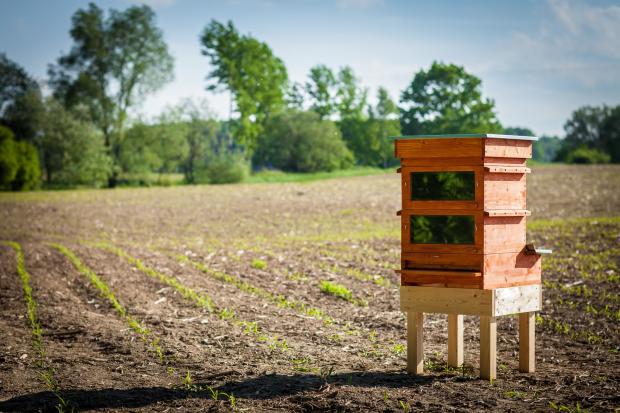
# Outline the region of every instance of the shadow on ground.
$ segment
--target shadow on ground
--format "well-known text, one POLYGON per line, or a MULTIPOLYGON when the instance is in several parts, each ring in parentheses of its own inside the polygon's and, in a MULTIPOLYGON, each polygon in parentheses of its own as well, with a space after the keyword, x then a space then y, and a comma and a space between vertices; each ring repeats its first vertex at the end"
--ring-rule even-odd
MULTIPOLYGON (((366 387, 387 387, 394 388, 424 386, 438 380, 472 380, 466 376, 443 375, 437 376, 413 376, 398 372, 351 372, 324 376, 310 374, 290 375, 268 374, 224 383, 218 386, 213 386, 213 390, 220 392, 219 400, 226 400, 222 393, 232 394, 238 399, 249 399, 262 400, 289 396, 308 391, 320 391, 328 385, 332 387, 343 385, 366 387)), ((101 409, 138 408, 161 402, 178 401, 189 399, 213 399, 213 392, 206 389, 206 385, 197 384, 195 386, 206 390, 171 389, 162 387, 140 387, 124 389, 69 390, 62 392, 62 396, 80 410, 101 409)), ((42 411, 56 411, 55 407, 57 400, 52 392, 40 392, 16 397, 0 403, 0 412, 42 411)))

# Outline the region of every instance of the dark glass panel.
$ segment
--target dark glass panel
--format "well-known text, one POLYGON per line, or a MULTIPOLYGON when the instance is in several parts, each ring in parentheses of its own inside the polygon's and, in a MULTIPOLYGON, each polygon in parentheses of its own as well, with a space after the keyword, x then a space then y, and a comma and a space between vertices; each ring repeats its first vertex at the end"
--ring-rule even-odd
POLYGON ((411 231, 410 242, 420 244, 474 244, 474 235, 475 229, 474 216, 466 215, 424 215, 412 215, 410 219, 411 231))
POLYGON ((411 173, 411 199, 419 201, 434 200, 438 201, 451 200, 475 200, 475 174, 472 170, 471 172, 415 172, 411 173))

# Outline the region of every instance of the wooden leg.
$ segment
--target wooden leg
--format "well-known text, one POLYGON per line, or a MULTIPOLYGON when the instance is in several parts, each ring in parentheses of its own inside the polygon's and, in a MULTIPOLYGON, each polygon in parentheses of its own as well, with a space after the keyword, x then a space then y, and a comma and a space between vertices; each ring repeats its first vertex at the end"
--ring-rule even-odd
POLYGON ((491 380, 496 378, 496 318, 488 316, 480 316, 480 374, 483 379, 491 380))
POLYGON ((463 363, 463 315, 455 314, 448 314, 448 365, 451 367, 460 367, 463 363))
POLYGON ((524 372, 531 373, 535 371, 535 312, 519 313, 519 371, 524 372))
POLYGON ((423 363, 424 359, 423 352, 423 313, 415 312, 407 312, 407 371, 411 374, 423 374, 423 363))

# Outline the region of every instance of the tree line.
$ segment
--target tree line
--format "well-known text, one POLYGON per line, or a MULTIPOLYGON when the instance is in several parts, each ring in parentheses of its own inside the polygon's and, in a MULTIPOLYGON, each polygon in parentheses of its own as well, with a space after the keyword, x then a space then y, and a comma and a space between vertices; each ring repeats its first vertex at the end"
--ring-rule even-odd
MULTIPOLYGON (((323 65, 312 66, 304 83, 290 81, 285 64, 265 42, 241 33, 231 22, 210 21, 200 35, 200 51, 213 67, 207 75, 207 91, 230 93, 231 102, 230 117, 224 121, 215 118, 204 101, 187 100, 169 107, 155 119, 146 120, 129 116, 138 103, 173 79, 174 62, 152 9, 145 5, 106 12, 92 3, 72 15, 70 33, 73 43, 70 51, 49 65, 46 83, 52 93, 45 97, 38 81, 5 55, 0 53, 0 189, 24 190, 39 187, 102 186, 137 183, 150 174, 183 173, 186 183, 219 183, 240 181, 249 171, 264 168, 298 172, 329 171, 359 165, 386 167, 396 165, 390 136, 400 135, 454 133, 502 133, 534 135, 528 128, 503 128, 496 114, 494 100, 482 96, 481 80, 458 65, 435 62, 427 69, 416 72, 396 103, 384 87, 378 88, 374 105, 369 103, 369 91, 350 67, 333 68, 323 65)), ((544 137, 535 145, 533 158, 544 161, 587 162, 620 162, 620 106, 580 107, 565 124, 566 138, 544 137)))

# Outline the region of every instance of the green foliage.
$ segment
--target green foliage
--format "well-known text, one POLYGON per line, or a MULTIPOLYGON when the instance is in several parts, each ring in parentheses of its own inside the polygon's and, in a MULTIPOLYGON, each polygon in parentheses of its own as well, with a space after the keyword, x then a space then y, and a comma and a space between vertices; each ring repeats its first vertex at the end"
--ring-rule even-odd
POLYGON ((128 129, 123 142, 120 147, 119 163, 123 173, 135 176, 147 175, 152 171, 156 171, 161 165, 161 161, 154 147, 157 142, 155 127, 142 122, 137 122, 128 129))
MULTIPOLYGON (((610 107, 604 105, 600 107, 584 106, 574 111, 571 117, 564 126, 566 134, 563 147, 557 156, 559 160, 570 162, 569 155, 578 150, 578 157, 586 163, 600 163, 605 159, 594 152, 586 153, 580 149, 585 148, 595 150, 609 155, 609 161, 620 164, 620 106, 610 107), (599 162, 588 162, 595 160, 599 162)), ((572 155, 573 161, 576 155, 572 155)))
POLYGON ((26 140, 32 143, 35 142, 40 121, 39 117, 41 110, 41 92, 38 84, 21 66, 7 58, 5 54, 0 53, 0 124, 5 126, 13 131, 18 140, 26 140))
POLYGON ((18 164, 19 165, 14 179, 11 184, 12 190, 31 190, 38 187, 40 183, 40 179, 41 171, 39 161, 39 157, 36 148, 31 144, 25 141, 16 142, 16 149, 18 164))
POLYGON ((219 145, 220 138, 228 140, 228 124, 221 124, 215 119, 208 106, 206 100, 198 101, 190 99, 185 99, 170 111, 176 113, 177 122, 183 122, 185 130, 185 138, 188 152, 180 164, 180 168, 183 172, 186 183, 196 183, 196 174, 199 168, 203 167, 208 156, 219 149, 223 145, 219 145))
POLYGON ((217 154, 207 157, 206 164, 200 167, 196 172, 196 183, 225 184, 241 182, 247 176, 249 167, 247 162, 242 156, 234 154, 217 154))
POLYGON ((5 127, 0 126, 0 189, 25 190, 35 189, 39 184, 40 172, 39 159, 35 148, 29 143, 25 141, 15 141, 12 131, 5 127))
POLYGON ((462 66, 434 62, 428 71, 422 70, 416 73, 411 83, 401 95, 401 123, 403 133, 408 135, 421 134, 470 133, 501 133, 503 129, 494 112, 494 102, 489 99, 482 99, 481 80, 475 76, 467 73, 462 66))
POLYGON ((303 172, 328 171, 346 168, 352 165, 353 157, 350 151, 346 147, 337 128, 331 121, 323 120, 314 112, 305 112, 287 111, 275 115, 267 122, 265 130, 259 141, 259 145, 254 157, 254 165, 272 167, 286 171, 303 172))
POLYGON ((161 174, 175 172, 183 161, 188 157, 189 147, 187 141, 188 125, 182 122, 170 121, 160 118, 158 123, 151 125, 139 121, 129 129, 120 148, 119 162, 124 174, 147 176, 151 172, 156 172, 161 174))
POLYGON ((318 114, 321 119, 329 118, 336 110, 335 97, 336 78, 332 70, 328 67, 324 65, 316 65, 310 69, 308 80, 305 85, 305 90, 310 99, 310 109, 318 114))
POLYGON ((187 133, 186 137, 188 148, 188 152, 187 156, 181 164, 181 168, 184 173, 186 182, 191 183, 195 183, 197 170, 200 168, 210 151, 215 141, 220 126, 216 120, 208 119, 192 118, 187 124, 187 133))
POLYGON ((398 109, 385 88, 379 88, 377 98, 378 102, 375 108, 369 107, 369 117, 356 116, 344 118, 338 123, 347 146, 353 153, 357 162, 363 165, 379 166, 384 168, 398 164, 398 160, 394 157, 393 142, 389 137, 400 135, 400 124, 397 118, 398 109))
POLYGON ((505 127, 503 131, 503 133, 508 135, 527 136, 536 136, 532 130, 528 128, 522 127, 505 127))
POLYGON ((610 155, 597 149, 592 149, 585 147, 580 147, 573 150, 567 154, 565 160, 567 163, 586 164, 592 164, 609 163, 611 158, 610 155))
POLYGON ((16 143, 12 131, 6 127, 0 126, 0 189, 4 189, 9 188, 17 173, 19 167, 16 143))
POLYGON ((304 94, 303 85, 297 82, 293 82, 293 83, 289 85, 286 95, 286 100, 288 108, 295 110, 299 110, 299 111, 303 110, 304 102, 304 94))
POLYGON ((111 171, 112 164, 104 146, 103 137, 90 122, 83 120, 79 113, 75 114, 67 111, 56 101, 50 97, 46 103, 40 148, 45 174, 46 184, 53 186, 62 186, 85 185, 99 187, 105 184, 111 171))
POLYGON ((563 140, 556 136, 543 136, 539 138, 539 140, 534 142, 533 147, 533 158, 535 161, 546 162, 553 162, 557 157, 558 152, 561 150, 563 144, 563 140))
POLYGON ((50 68, 49 72, 55 96, 62 100, 66 107, 73 108, 79 105, 85 105, 89 110, 90 117, 103 134, 105 146, 111 155, 114 166, 109 184, 114 187, 120 170, 118 166, 120 150, 128 111, 136 101, 159 88, 172 79, 173 59, 168 51, 161 31, 155 24, 155 14, 151 8, 145 5, 130 7, 123 11, 111 10, 106 18, 103 10, 91 2, 87 9, 80 9, 73 14, 70 34, 74 42, 72 50, 66 55, 58 59, 58 64, 50 68))
POLYGON ((367 104, 367 90, 359 85, 359 80, 350 66, 344 66, 338 73, 336 90, 337 106, 337 111, 341 120, 352 118, 359 118, 363 116, 363 112, 367 104))
POLYGON ((212 90, 224 88, 230 91, 234 98, 239 117, 235 123, 235 135, 239 144, 244 145, 250 153, 255 147, 257 139, 261 132, 263 124, 270 114, 284 106, 288 77, 285 65, 279 58, 275 56, 268 45, 248 35, 241 35, 230 21, 225 25, 213 19, 204 29, 201 35, 202 53, 210 59, 211 66, 215 68, 209 73, 208 78, 216 82, 208 87, 212 90))

